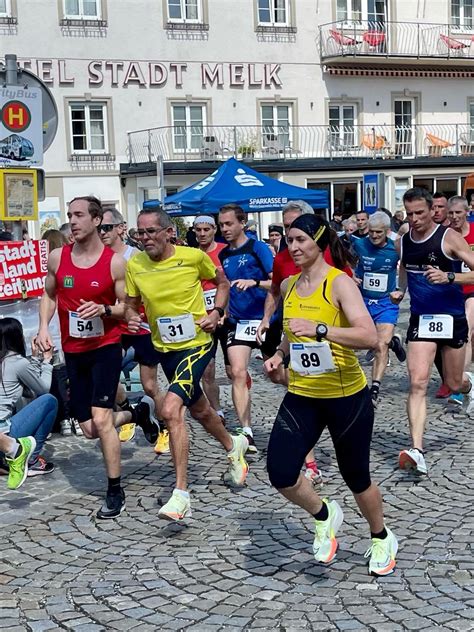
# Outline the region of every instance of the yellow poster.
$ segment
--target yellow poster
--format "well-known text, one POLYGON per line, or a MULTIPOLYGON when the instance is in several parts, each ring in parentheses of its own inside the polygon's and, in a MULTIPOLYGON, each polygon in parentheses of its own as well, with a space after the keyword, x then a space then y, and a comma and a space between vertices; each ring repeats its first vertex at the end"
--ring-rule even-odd
POLYGON ((13 221, 26 220, 30 220, 34 221, 38 219, 38 206, 37 173, 35 169, 0 169, 0 220, 13 221))

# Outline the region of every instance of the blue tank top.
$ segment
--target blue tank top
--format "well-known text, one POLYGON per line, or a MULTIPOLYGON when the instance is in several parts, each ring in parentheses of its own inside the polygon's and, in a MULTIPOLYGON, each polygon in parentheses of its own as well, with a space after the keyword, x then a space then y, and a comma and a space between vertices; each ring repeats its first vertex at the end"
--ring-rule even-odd
POLYGON ((416 315, 429 314, 449 314, 455 316, 464 315, 465 311, 464 300, 461 285, 431 284, 426 278, 423 273, 429 265, 446 272, 461 272, 461 262, 448 257, 443 250, 444 239, 449 227, 438 225, 433 231, 429 237, 421 241, 413 241, 411 230, 401 237, 401 260, 407 272, 408 288, 410 294, 411 312, 416 315))
POLYGON ((399 257, 393 241, 389 238, 383 247, 378 247, 372 244, 370 238, 353 240, 351 245, 359 260, 356 270, 356 276, 362 280, 360 287, 363 297, 369 299, 381 299, 387 297, 396 287, 396 276, 399 257))

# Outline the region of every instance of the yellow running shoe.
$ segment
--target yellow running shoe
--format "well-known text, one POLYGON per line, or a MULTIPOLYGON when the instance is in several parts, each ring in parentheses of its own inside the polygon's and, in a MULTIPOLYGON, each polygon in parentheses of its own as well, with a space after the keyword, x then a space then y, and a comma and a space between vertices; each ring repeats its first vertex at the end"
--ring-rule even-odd
POLYGON ((136 424, 132 423, 128 423, 130 424, 125 424, 120 427, 119 434, 119 438, 121 442, 127 442, 133 439, 135 435, 136 429, 136 424))
POLYGON ((166 429, 160 432, 154 448, 155 454, 162 454, 170 452, 169 441, 169 433, 166 429))

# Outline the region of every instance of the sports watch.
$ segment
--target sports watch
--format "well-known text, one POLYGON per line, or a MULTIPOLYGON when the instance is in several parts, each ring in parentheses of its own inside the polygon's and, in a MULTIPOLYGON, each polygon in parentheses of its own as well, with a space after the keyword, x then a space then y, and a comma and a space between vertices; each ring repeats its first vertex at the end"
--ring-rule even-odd
POLYGON ((104 305, 104 317, 111 317, 112 315, 112 311, 111 306, 107 305, 104 305))
POLYGON ((317 342, 321 342, 327 335, 328 331, 328 327, 324 324, 318 324, 316 328, 316 338, 317 342))
POLYGON ((213 309, 215 310, 213 311, 217 311, 221 319, 224 315, 224 309, 222 307, 218 307, 216 305, 213 309))
POLYGON ((454 283, 455 279, 455 272, 450 271, 452 272, 447 272, 447 277, 449 285, 450 284, 454 283))

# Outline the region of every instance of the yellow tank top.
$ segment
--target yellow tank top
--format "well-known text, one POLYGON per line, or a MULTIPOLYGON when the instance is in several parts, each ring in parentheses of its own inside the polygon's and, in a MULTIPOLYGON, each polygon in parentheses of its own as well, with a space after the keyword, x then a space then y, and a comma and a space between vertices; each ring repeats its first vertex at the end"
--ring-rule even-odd
MULTIPOLYGON (((329 342, 334 367, 332 371, 315 375, 304 375, 293 370, 291 361, 289 368, 289 392, 311 398, 336 398, 355 394, 364 388, 367 384, 365 376, 353 351, 337 343, 329 342)), ((332 267, 323 281, 313 294, 307 297, 300 297, 297 292, 296 283, 300 274, 290 277, 286 295, 284 301, 284 331, 290 343, 315 343, 315 338, 297 337, 288 329, 288 320, 294 318, 301 318, 313 321, 316 325, 322 323, 328 326, 343 327, 350 327, 349 323, 341 310, 334 305, 331 298, 332 292, 332 284, 335 278, 344 272, 332 267)))

